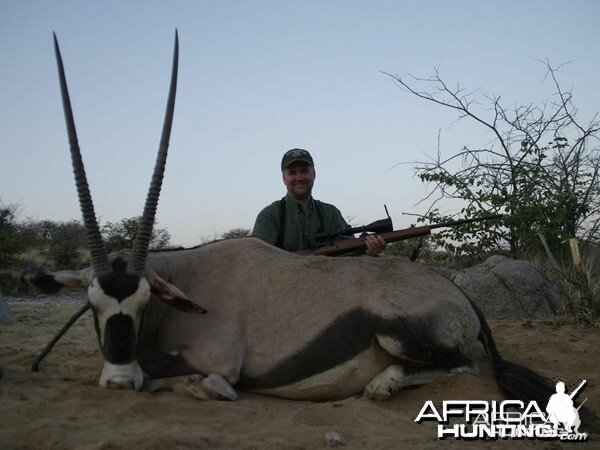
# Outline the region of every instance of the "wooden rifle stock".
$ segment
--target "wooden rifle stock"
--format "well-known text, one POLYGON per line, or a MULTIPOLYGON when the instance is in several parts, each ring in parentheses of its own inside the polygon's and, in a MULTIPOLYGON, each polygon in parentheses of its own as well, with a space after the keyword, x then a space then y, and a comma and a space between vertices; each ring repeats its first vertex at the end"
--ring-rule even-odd
MULTIPOLYGON (((366 249, 365 238, 358 238, 354 239, 333 241, 317 248, 296 251, 295 253, 302 255, 327 256, 334 256, 350 252, 363 251, 366 249)), ((431 226, 422 226, 378 234, 388 243, 426 235, 430 234, 431 230, 431 226)))
MULTIPOLYGON (((454 221, 438 224, 416 227, 412 227, 378 234, 388 243, 429 235, 432 229, 446 227, 450 227, 473 222, 484 221, 503 217, 503 215, 499 214, 485 217, 454 221)), ((334 241, 325 244, 316 248, 300 250, 294 253, 301 255, 324 256, 335 256, 351 252, 364 251, 366 248, 365 237, 351 239, 334 241)))

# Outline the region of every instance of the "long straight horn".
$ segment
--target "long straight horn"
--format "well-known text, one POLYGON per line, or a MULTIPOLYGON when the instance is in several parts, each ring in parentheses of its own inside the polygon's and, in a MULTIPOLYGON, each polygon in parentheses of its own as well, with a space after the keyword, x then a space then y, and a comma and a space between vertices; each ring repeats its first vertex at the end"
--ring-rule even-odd
POLYGON ((143 215, 140 222, 139 230, 133 244, 131 261, 128 269, 129 273, 140 274, 143 272, 154 223, 156 210, 161 188, 166 162, 174 111, 177 84, 178 64, 178 34, 176 29, 175 37, 174 52, 170 87, 165 116, 161 138, 154 170, 148 194, 146 200, 143 215))
POLYGON ((88 247, 91 253, 92 263, 97 276, 111 271, 106 252, 99 229, 96 218, 83 163, 78 142, 70 99, 67 86, 63 63, 56 35, 57 34, 53 33, 55 53, 59 75, 61 93, 70 148, 73 169, 81 210, 86 231, 88 247))

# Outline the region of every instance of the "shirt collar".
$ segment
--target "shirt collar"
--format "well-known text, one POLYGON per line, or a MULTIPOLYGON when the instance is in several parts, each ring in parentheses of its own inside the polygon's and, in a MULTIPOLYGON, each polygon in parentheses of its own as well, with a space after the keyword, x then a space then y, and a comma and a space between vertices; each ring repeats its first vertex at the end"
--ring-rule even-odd
MULTIPOLYGON (((288 208, 290 208, 295 211, 301 213, 302 209, 299 203, 290 196, 286 194, 285 199, 288 208)), ((314 198, 311 197, 309 214, 315 210, 314 201, 315 203, 314 198)))

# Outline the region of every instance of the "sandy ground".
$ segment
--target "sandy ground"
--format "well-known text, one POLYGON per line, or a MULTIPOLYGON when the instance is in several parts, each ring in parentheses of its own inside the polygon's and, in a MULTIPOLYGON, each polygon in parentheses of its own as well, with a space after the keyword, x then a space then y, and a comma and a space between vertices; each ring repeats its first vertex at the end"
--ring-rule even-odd
MULTIPOLYGON (((457 374, 415 389, 406 389, 389 401, 378 403, 358 397, 331 402, 292 401, 241 393, 238 402, 211 401, 204 402, 169 392, 156 393, 109 391, 97 387, 101 363, 90 313, 86 313, 65 336, 43 363, 39 373, 30 372, 30 366, 33 359, 62 325, 83 303, 82 296, 6 298, 19 323, 0 326, 0 365, 3 369, 3 377, 0 381, 0 448, 78 448, 101 449, 126 448, 307 448, 326 447, 325 434, 332 431, 341 433, 347 441, 346 448, 456 448, 460 447, 481 448, 515 447, 562 448, 562 444, 555 441, 437 441, 433 423, 416 424, 414 419, 427 399, 438 403, 451 399, 502 400, 482 352, 476 358, 482 369, 481 375, 457 374)), ((525 364, 553 380, 564 378, 570 387, 585 378, 589 383, 580 399, 588 396, 587 407, 600 414, 600 330, 573 325, 557 325, 509 320, 495 320, 490 323, 500 350, 507 359, 525 364)), ((600 448, 600 442, 592 433, 591 440, 580 446, 586 448, 600 448)), ((583 422, 580 431, 587 431, 583 422)))

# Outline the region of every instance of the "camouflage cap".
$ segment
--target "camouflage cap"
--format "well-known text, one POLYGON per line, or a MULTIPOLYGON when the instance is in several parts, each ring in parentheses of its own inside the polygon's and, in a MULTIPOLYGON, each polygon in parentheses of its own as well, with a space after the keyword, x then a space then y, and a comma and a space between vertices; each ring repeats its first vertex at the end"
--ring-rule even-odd
POLYGON ((298 162, 304 162, 313 166, 314 164, 312 157, 308 151, 303 149, 296 148, 288 151, 284 154, 281 163, 281 169, 282 171, 288 166, 293 163, 298 162))

